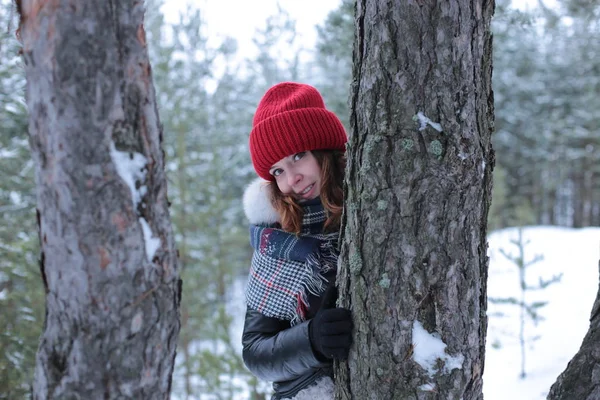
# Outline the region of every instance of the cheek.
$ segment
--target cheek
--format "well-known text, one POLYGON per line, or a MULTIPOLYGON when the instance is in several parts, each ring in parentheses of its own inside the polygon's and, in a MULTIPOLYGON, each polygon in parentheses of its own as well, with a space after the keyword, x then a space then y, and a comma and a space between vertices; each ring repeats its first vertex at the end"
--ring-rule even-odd
POLYGON ((311 167, 312 172, 314 176, 320 177, 321 172, 321 168, 316 160, 317 159, 314 159, 312 164, 311 167))
POLYGON ((291 193, 291 189, 288 184, 286 180, 278 177, 275 182, 276 183, 278 188, 280 191, 281 192, 286 195, 291 193))

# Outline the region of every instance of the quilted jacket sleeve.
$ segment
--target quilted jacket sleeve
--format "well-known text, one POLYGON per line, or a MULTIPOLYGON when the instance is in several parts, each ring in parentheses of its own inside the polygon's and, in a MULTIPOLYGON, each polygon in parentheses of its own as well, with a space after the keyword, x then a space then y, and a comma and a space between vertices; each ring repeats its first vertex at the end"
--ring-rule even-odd
POLYGON ((255 376, 262 380, 274 382, 286 381, 299 377, 311 369, 329 365, 328 363, 319 361, 316 357, 310 343, 308 328, 310 320, 291 327, 289 322, 267 317, 257 311, 248 308, 246 312, 244 329, 242 338, 244 363, 255 376))

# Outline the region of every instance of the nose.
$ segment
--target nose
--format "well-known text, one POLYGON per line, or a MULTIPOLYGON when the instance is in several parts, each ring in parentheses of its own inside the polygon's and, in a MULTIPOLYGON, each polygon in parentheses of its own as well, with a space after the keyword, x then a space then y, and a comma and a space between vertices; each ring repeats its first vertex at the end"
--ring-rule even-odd
POLYGON ((288 175, 288 184, 290 187, 294 187, 295 185, 301 181, 302 177, 303 176, 299 173, 295 171, 290 171, 290 172, 288 175))

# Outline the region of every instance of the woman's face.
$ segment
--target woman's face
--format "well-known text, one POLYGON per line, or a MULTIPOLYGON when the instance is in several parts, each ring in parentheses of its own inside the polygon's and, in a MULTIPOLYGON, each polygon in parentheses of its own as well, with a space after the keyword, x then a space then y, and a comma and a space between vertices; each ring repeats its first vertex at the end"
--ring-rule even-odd
POLYGON ((273 165, 269 171, 275 178, 276 183, 279 189, 283 194, 293 196, 300 200, 308 200, 316 198, 320 195, 321 179, 321 168, 313 154, 309 151, 291 155, 282 159, 273 165))

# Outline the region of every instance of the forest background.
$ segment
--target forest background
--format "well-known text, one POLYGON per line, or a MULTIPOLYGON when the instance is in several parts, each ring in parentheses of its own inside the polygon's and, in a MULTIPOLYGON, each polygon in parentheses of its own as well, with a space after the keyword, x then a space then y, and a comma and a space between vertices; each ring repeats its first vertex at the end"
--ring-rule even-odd
MULTIPOLYGON (((176 397, 195 398, 198 392, 216 399, 231 399, 243 392, 258 400, 267 390, 265 384, 255 380, 244 367, 239 354, 239 337, 231 336, 235 313, 227 307, 248 272, 250 251, 240 199, 245 186, 255 176, 246 146, 256 104, 267 88, 285 79, 313 84, 323 93, 326 103, 348 128, 348 97, 351 73, 354 24, 352 0, 342 0, 316 28, 316 44, 301 41, 295 16, 282 8, 267 17, 252 37, 253 50, 248 53, 234 38, 209 36, 211 20, 205 18, 201 6, 184 8, 175 18, 160 0, 147 0, 146 30, 155 86, 163 129, 172 217, 184 283, 181 310, 182 322, 173 390, 176 397)), ((541 1, 529 10, 516 9, 509 0, 498 0, 493 24, 495 120, 493 143, 496 154, 493 196, 488 232, 510 227, 544 225, 578 228, 600 225, 600 40, 600 5, 586 0, 561 0, 548 7, 541 1)), ((27 112, 24 100, 25 78, 15 33, 15 11, 8 0, 0 1, 0 328, 0 400, 30 397, 36 350, 44 319, 44 293, 38 267, 39 249, 35 211, 35 184, 27 134, 27 112)))

